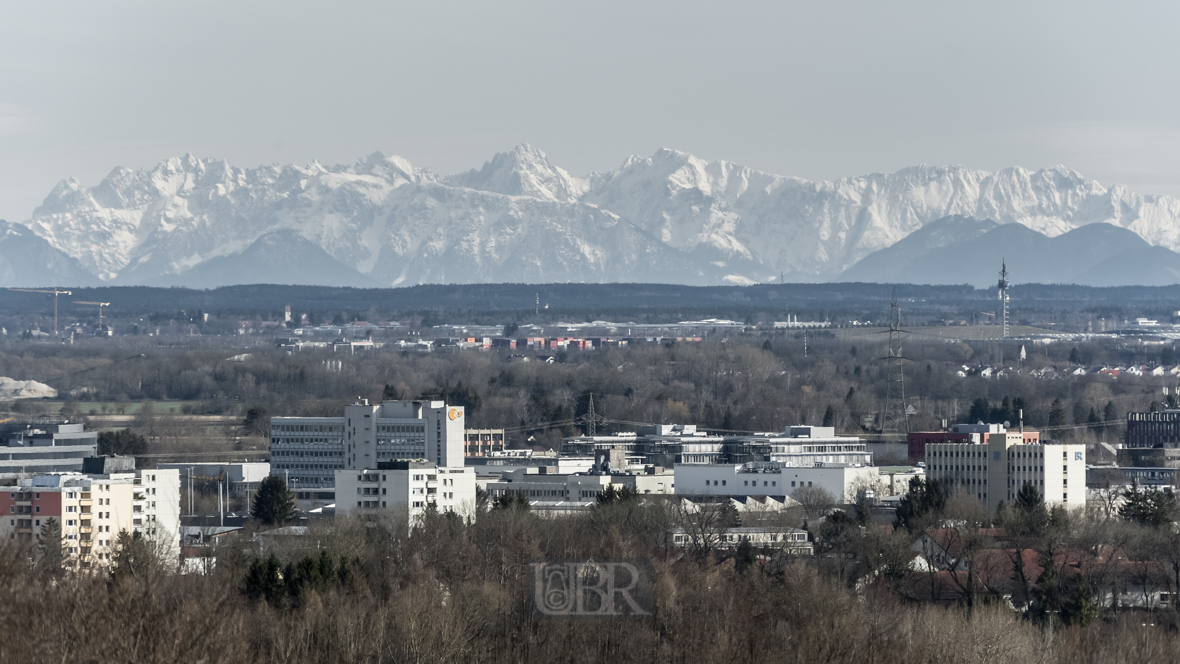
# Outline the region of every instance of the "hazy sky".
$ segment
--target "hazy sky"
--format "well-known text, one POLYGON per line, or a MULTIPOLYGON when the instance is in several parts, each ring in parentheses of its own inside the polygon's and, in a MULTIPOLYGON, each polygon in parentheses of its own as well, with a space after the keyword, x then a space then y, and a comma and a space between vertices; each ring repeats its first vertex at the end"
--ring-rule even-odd
POLYGON ((1177 3, 999 2, 573 2, 275 3, 251 2, 78 3, 0 2, 0 218, 23 222, 58 180, 72 176, 92 186, 115 166, 144 167, 187 152, 253 167, 264 163, 347 163, 378 149, 446 174, 466 170, 521 142, 532 143, 574 174, 617 167, 627 156, 669 147, 785 175, 827 179, 924 163, 961 164, 975 168, 1069 166, 1106 184, 1122 183, 1144 193, 1180 193, 1180 7, 1177 3))

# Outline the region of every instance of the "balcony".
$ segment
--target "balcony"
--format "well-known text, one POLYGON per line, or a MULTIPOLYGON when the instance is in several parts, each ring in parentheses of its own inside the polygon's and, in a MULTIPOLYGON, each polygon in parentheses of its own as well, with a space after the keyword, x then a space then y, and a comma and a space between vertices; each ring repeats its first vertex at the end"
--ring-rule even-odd
POLYGON ((87 534, 91 533, 93 532, 93 528, 89 526, 84 526, 79 528, 80 533, 87 534))

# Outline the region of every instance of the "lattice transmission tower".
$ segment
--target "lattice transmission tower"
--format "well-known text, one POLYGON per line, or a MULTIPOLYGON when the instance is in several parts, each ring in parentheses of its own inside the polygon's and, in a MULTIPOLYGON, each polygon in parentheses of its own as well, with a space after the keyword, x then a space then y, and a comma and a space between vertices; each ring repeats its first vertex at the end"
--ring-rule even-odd
POLYGON ((596 436, 597 426, 606 424, 605 417, 596 413, 594 404, 593 393, 589 393, 588 412, 581 418, 582 423, 584 424, 587 436, 592 437, 596 436))
POLYGON ((907 359, 902 352, 901 335, 906 332, 901 329, 901 316, 895 290, 891 302, 889 329, 889 341, 887 355, 882 359, 886 361, 887 379, 887 390, 885 406, 882 416, 882 434, 893 433, 910 433, 904 386, 904 363, 907 359))

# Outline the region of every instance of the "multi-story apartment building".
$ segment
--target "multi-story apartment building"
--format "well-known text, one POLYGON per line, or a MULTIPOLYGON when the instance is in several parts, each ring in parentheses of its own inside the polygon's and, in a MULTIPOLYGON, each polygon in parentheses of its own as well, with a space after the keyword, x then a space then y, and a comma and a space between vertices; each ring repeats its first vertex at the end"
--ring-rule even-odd
POLYGON ((453 512, 463 515, 473 514, 475 506, 475 470, 462 467, 441 467, 432 461, 417 459, 378 462, 374 468, 335 470, 336 513, 340 515, 372 515, 391 510, 406 510, 412 520, 420 517, 432 505, 440 512, 453 512))
POLYGON ((176 471, 145 470, 92 475, 72 472, 35 475, 0 493, 0 539, 37 541, 47 520, 56 519, 61 526, 64 566, 76 569, 89 569, 105 567, 110 565, 119 531, 138 532, 157 545, 156 552, 167 560, 179 554, 179 483, 176 471))
POLYGON ((35 475, 21 485, 0 494, 0 509, 8 519, 0 518, 0 538, 31 541, 40 539, 40 529, 50 517, 61 523, 64 560, 67 567, 84 569, 109 565, 114 551, 113 545, 120 530, 134 531, 134 486, 130 478, 95 477, 73 473, 35 475))
POLYGON ((375 468, 377 464, 402 459, 425 459, 441 466, 463 466, 465 409, 458 406, 448 406, 444 401, 389 401, 372 406, 365 398, 345 407, 342 417, 273 417, 270 426, 271 474, 284 477, 298 498, 326 504, 334 498, 335 475, 337 470, 375 468))
POLYGON ((135 471, 133 498, 133 527, 155 546, 156 552, 167 560, 175 559, 180 554, 180 486, 179 469, 153 469, 135 471))
POLYGON ((947 490, 965 492, 974 496, 990 510, 995 510, 1000 501, 1011 501, 1027 481, 1041 493, 1047 505, 1085 506, 1085 444, 1026 443, 1020 432, 989 433, 983 443, 933 443, 926 446, 927 473, 930 478, 939 480, 947 490))

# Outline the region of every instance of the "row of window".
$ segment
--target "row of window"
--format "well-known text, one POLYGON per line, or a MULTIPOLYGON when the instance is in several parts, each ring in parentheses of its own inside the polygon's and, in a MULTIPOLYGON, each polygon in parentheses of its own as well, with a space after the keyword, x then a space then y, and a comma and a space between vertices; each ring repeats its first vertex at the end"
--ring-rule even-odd
POLYGON ((272 423, 271 430, 275 431, 295 433, 296 432, 305 433, 309 432, 342 433, 344 429, 343 424, 276 424, 272 423))
MULTIPOLYGON (((726 486, 726 480, 705 480, 705 486, 726 486)), ((744 486, 757 487, 757 480, 744 480, 744 486)), ((762 486, 777 487, 777 481, 769 481, 764 480, 762 486)), ((798 487, 808 486, 812 486, 813 482, 808 482, 798 481, 798 487)), ((796 488, 796 481, 791 481, 791 488, 796 488)))

